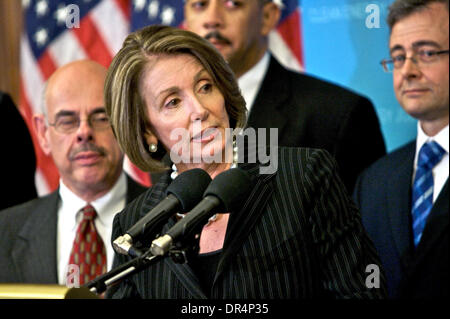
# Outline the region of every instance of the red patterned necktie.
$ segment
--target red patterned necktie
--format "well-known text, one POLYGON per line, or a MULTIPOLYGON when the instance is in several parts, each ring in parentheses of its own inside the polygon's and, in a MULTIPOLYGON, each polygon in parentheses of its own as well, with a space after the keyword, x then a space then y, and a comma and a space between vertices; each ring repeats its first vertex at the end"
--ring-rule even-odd
POLYGON ((100 236, 95 227, 94 220, 97 214, 94 208, 89 204, 82 209, 83 219, 79 224, 74 242, 69 261, 69 264, 77 265, 79 268, 79 284, 81 286, 98 276, 106 272, 106 253, 105 246, 100 236))

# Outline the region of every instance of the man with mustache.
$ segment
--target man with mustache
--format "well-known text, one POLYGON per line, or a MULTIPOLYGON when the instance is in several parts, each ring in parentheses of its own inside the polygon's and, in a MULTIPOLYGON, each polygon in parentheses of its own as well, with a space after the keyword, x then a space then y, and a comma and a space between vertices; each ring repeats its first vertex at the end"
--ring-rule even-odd
POLYGON ((348 190, 352 190, 358 174, 366 167, 385 154, 385 144, 373 106, 369 100, 340 87, 307 75, 287 70, 268 52, 268 37, 270 32, 276 28, 282 11, 282 1, 262 0, 185 0, 184 11, 186 28, 209 40, 225 58, 236 75, 249 111, 248 126, 254 128, 278 128, 278 145, 283 146, 321 148, 328 150, 337 160, 340 170, 340 174, 348 190))
POLYGON ((449 191, 448 187, 449 161, 449 0, 396 0, 389 9, 388 22, 391 30, 389 45, 390 57, 381 62, 386 72, 392 72, 394 91, 401 106, 409 115, 418 120, 416 139, 378 161, 360 176, 355 189, 354 198, 360 207, 364 224, 378 251, 386 273, 389 295, 393 297, 408 298, 449 298, 449 191))
POLYGON ((136 183, 123 172, 123 154, 118 145, 105 112, 103 94, 103 87, 107 70, 95 62, 87 60, 71 62, 56 70, 48 80, 44 91, 42 113, 33 115, 33 123, 41 146, 46 155, 51 155, 60 175, 59 189, 50 194, 0 212, 0 282, 21 283, 39 283, 67 285, 73 286, 82 285, 111 268, 114 254, 110 241, 113 217, 129 202, 146 189, 136 183))

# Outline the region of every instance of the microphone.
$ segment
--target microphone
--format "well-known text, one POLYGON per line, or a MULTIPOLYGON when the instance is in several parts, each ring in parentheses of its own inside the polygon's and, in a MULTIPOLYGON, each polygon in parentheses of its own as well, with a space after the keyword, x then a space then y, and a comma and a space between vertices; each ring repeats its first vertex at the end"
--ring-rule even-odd
POLYGON ((219 174, 212 181, 204 193, 204 197, 197 206, 194 207, 183 219, 178 222, 164 235, 159 237, 153 241, 150 250, 153 255, 158 256, 164 256, 170 250, 172 243, 179 241, 194 235, 199 226, 203 226, 209 218, 218 212, 226 213, 236 210, 247 196, 251 188, 251 180, 248 173, 238 168, 233 168, 219 174))
POLYGON ((203 193, 212 180, 207 172, 199 168, 195 168, 181 173, 168 187, 166 191, 166 197, 135 224, 122 236, 117 237, 113 243, 114 250, 118 253, 126 255, 130 255, 136 257, 142 254, 140 251, 133 247, 133 243, 145 236, 149 236, 163 226, 167 219, 175 213, 181 210, 185 212, 193 208, 202 197, 203 193))

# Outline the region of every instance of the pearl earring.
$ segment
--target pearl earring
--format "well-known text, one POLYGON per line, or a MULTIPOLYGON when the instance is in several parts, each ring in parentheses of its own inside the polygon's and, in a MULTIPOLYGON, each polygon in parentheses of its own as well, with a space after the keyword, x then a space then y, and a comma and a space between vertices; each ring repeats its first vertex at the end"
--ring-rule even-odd
POLYGON ((153 144, 153 143, 149 145, 149 150, 151 153, 155 153, 157 150, 157 144, 153 144))

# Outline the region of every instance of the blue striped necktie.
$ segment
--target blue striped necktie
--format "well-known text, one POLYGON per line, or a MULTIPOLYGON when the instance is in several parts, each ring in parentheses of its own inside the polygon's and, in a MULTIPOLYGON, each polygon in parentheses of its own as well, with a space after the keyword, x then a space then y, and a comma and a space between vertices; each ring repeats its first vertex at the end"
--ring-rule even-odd
POLYGON ((433 192, 434 186, 432 170, 435 165, 440 162, 446 151, 437 143, 433 141, 424 144, 420 150, 418 157, 418 163, 413 185, 412 206, 412 214, 414 242, 416 247, 420 241, 426 222, 428 216, 433 204, 433 192))

